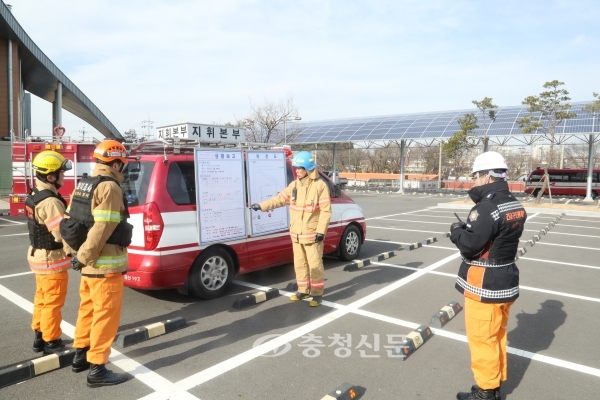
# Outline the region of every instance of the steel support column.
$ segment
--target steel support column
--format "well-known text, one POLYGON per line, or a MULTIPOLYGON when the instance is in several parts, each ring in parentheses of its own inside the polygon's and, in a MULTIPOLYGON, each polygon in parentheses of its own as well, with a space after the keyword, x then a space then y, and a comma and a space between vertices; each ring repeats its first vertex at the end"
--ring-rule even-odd
POLYGON ((405 141, 406 140, 402 139, 400 145, 400 170, 399 185, 400 185, 398 193, 404 193, 404 180, 405 154, 405 141))
POLYGON ((55 100, 53 103, 53 120, 52 133, 55 126, 62 126, 62 91, 63 87, 61 82, 57 82, 57 88, 55 94, 55 100))
POLYGON ((593 177, 594 155, 594 135, 590 133, 589 137, 588 172, 587 177, 587 181, 586 196, 584 201, 589 202, 593 202, 592 195, 592 185, 593 177))

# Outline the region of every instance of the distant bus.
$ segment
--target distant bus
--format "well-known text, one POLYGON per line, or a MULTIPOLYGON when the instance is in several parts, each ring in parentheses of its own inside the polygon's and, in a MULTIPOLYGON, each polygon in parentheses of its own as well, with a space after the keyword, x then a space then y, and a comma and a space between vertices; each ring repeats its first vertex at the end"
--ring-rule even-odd
MULTIPOLYGON (((585 197, 587 188, 587 181, 588 169, 548 169, 551 195, 566 195, 581 196, 585 197)), ((537 195, 543 186, 543 182, 544 170, 539 168, 532 171, 526 182, 525 189, 525 193, 537 195)), ((600 169, 594 169, 592 177, 592 189, 591 196, 594 200, 600 192, 600 169)), ((549 194, 548 187, 544 192, 545 196, 549 194)))

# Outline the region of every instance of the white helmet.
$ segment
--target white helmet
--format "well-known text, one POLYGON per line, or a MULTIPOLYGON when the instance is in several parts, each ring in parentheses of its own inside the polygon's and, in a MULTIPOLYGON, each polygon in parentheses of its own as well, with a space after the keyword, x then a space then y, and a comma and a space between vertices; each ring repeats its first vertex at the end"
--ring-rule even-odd
POLYGON ((492 176, 502 178, 506 176, 506 172, 508 169, 508 167, 504 157, 500 154, 496 152, 492 151, 487 152, 483 153, 476 157, 471 174, 472 175, 478 172, 483 172, 488 173, 492 176))

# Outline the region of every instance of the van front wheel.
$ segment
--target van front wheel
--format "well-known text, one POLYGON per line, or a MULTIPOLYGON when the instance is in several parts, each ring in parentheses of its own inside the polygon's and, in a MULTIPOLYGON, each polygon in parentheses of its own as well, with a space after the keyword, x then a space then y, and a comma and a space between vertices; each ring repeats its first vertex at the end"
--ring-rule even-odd
POLYGON ((190 294, 196 297, 204 299, 213 299, 222 296, 232 283, 234 272, 234 266, 233 261, 230 255, 225 249, 218 247, 214 247, 203 251, 200 256, 195 262, 188 278, 188 286, 190 294))
POLYGON ((339 259, 346 261, 354 260, 359 255, 361 246, 361 235, 358 228, 353 225, 349 225, 345 230, 340 240, 339 259))

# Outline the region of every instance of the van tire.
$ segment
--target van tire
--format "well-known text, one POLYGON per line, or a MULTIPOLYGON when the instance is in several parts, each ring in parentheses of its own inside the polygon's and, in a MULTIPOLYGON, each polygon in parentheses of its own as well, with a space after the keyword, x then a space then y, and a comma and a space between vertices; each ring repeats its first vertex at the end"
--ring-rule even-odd
POLYGON ((341 238, 339 245, 339 259, 345 261, 349 261, 357 258, 360 252, 361 246, 361 234, 358 228, 354 225, 349 225, 345 230, 341 238))
POLYGON ((191 295, 203 299, 212 299, 217 298, 223 295, 231 285, 234 275, 234 263, 229 253, 224 249, 220 247, 213 247, 203 251, 195 262, 189 274, 187 287, 191 295))
POLYGON ((591 197, 593 200, 597 200, 596 199, 598 196, 597 192, 594 190, 592 190, 591 193, 591 197))
POLYGON ((532 194, 534 196, 532 197, 537 197, 540 191, 539 187, 538 189, 535 189, 532 194))

